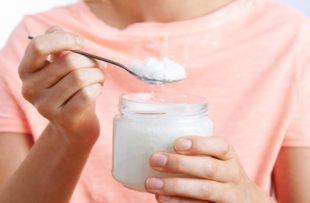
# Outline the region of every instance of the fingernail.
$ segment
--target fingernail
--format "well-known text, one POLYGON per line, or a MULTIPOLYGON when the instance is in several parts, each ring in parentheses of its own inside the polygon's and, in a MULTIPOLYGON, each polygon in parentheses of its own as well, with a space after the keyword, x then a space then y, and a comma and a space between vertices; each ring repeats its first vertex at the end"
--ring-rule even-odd
POLYGON ((158 197, 159 201, 170 201, 172 198, 173 197, 162 195, 161 195, 158 197))
POLYGON ((188 139, 179 139, 175 144, 175 149, 178 151, 183 151, 190 150, 192 147, 192 141, 188 139))
POLYGON ((164 184, 162 180, 157 178, 148 178, 146 183, 147 189, 154 190, 158 190, 162 188, 164 184))
POLYGON ((97 61, 98 64, 100 69, 103 70, 105 70, 107 68, 108 64, 105 62, 101 61, 97 61))
POLYGON ((168 160, 167 156, 163 154, 156 154, 152 155, 152 159, 151 157, 152 162, 151 162, 153 167, 162 167, 166 165, 168 160))

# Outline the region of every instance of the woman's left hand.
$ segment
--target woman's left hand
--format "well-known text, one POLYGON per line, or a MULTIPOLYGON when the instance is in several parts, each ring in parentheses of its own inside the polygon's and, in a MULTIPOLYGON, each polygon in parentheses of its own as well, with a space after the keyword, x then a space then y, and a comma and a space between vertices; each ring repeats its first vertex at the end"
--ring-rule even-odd
POLYGON ((241 165, 232 146, 219 137, 195 137, 186 137, 176 140, 174 147, 176 153, 156 153, 151 156, 150 160, 150 164, 152 168, 158 171, 175 174, 181 174, 185 177, 169 177, 161 178, 151 177, 146 180, 145 186, 147 191, 156 195, 156 199, 160 202, 165 203, 195 203, 204 202, 237 203, 275 202, 261 190, 249 179, 241 165))

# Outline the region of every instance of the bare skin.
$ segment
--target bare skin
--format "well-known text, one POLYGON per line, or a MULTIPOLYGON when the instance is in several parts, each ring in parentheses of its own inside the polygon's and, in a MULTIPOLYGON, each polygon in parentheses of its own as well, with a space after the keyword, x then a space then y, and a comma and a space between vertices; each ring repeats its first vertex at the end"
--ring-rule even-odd
POLYGON ((131 24, 141 22, 168 22, 186 20, 196 18, 213 12, 221 8, 234 1, 234 0, 188 0, 158 0, 154 1, 150 0, 137 0, 133 1, 129 0, 108 0, 102 1, 90 0, 88 4, 91 9, 96 16, 103 21, 108 24, 112 26, 120 29, 124 29, 131 24))
POLYGON ((59 53, 66 50, 77 49, 82 46, 80 38, 56 28, 51 28, 47 33, 34 39, 29 45, 19 68, 19 73, 23 83, 23 96, 34 105, 43 116, 47 118, 50 122, 38 141, 33 146, 30 152, 26 146, 27 142, 26 135, 1 133, 0 142, 4 145, 15 144, 13 158, 9 148, 1 147, 1 165, 7 165, 0 170, 1 181, 0 202, 8 202, 12 203, 19 202, 68 202, 92 147, 99 135, 99 125, 95 110, 95 99, 100 93, 104 78, 103 72, 94 61, 76 54, 68 53, 55 58, 53 62, 46 62, 47 56, 52 53, 59 53))
MULTIPOLYGON (((20 65, 19 73, 23 83, 23 96, 36 107, 40 113, 50 121, 48 126, 39 139, 30 150, 29 135, 1 132, 0 137, 0 202, 8 203, 31 202, 62 203, 68 202, 70 198, 93 145, 98 138, 100 129, 94 109, 95 102, 104 81, 104 75, 97 63, 84 57, 63 51, 81 48, 82 44, 78 38, 57 28, 50 28, 46 34, 37 38, 31 42, 20 65), (53 62, 46 63, 46 59, 49 54, 55 54, 53 62), (14 154, 11 146, 14 146, 14 154)), ((234 151, 233 147, 223 140, 216 138, 187 137, 192 143, 191 147, 186 150, 182 149, 181 140, 177 140, 175 144, 176 154, 161 154, 157 153, 150 157, 150 164, 155 170, 186 174, 196 177, 196 179, 167 178, 160 180, 152 178, 146 180, 146 189, 150 192, 155 194, 159 202, 197 203, 202 202, 240 203, 245 202, 275 202, 271 198, 250 181, 243 169, 234 151), (161 187, 154 188, 151 182, 160 183, 161 187)), ((115 0, 90 2, 89 6, 98 18, 119 29, 123 29, 133 23, 146 21, 167 22, 190 19, 211 13, 230 3, 233 0, 156 0, 115 0)), ((310 149, 290 148, 283 148, 280 153, 274 173, 278 199, 280 203, 292 202, 301 203, 306 203, 310 198, 308 190, 310 186, 310 164, 304 161, 310 159, 310 149)))
POLYGON ((280 203, 306 203, 310 201, 309 187, 310 177, 309 173, 310 165, 310 152, 309 148, 290 148, 282 148, 279 155, 275 168, 274 173, 276 192, 277 197, 280 203))

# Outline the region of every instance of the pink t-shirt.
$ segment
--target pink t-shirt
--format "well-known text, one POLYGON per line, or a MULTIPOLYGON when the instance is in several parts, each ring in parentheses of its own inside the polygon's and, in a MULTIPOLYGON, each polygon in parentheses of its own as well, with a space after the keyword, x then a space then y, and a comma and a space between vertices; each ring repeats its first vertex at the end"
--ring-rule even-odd
MULTIPOLYGON (((235 2, 212 14, 191 20, 168 23, 136 23, 123 30, 114 29, 97 19, 83 2, 53 9, 39 14, 26 16, 13 33, 0 54, 0 131, 30 133, 36 141, 48 122, 38 114, 34 107, 21 97, 21 82, 18 76, 17 68, 28 42, 27 35, 41 35, 49 26, 58 25, 67 30, 78 34, 86 39, 85 50, 126 64, 130 62, 152 56, 160 57, 166 56, 186 66, 188 77, 185 81, 164 86, 165 91, 196 94, 206 97, 209 103, 209 115, 214 123, 214 135, 224 137, 234 146, 249 177, 266 192, 270 192, 272 171, 278 154, 281 147, 310 147, 310 23, 308 19, 297 12, 281 4, 268 0, 236 0, 235 2)), ((72 203, 92 203, 96 202, 133 203, 155 202, 153 195, 132 191, 124 187, 113 179, 111 175, 112 151, 112 118, 116 114, 119 95, 126 92, 147 91, 152 88, 130 76, 126 72, 110 66, 106 72, 106 82, 102 94, 97 101, 97 111, 101 125, 101 135, 93 149, 72 198, 72 203)))

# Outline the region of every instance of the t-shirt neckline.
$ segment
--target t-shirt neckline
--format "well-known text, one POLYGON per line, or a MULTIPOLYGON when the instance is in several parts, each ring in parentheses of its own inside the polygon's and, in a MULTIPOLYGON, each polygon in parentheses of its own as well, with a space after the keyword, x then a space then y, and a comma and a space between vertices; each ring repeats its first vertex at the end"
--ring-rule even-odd
POLYGON ((252 4, 252 0, 235 0, 235 1, 216 11, 207 15, 187 20, 166 23, 152 22, 143 22, 135 23, 130 25, 126 28, 122 30, 111 26, 107 24, 95 15, 84 1, 81 1, 78 3, 80 7, 82 17, 90 24, 94 24, 98 29, 98 25, 100 30, 104 30, 106 34, 138 36, 142 37, 149 36, 162 36, 163 34, 167 36, 174 35, 184 35, 205 30, 214 28, 230 22, 237 17, 243 14, 252 4))

